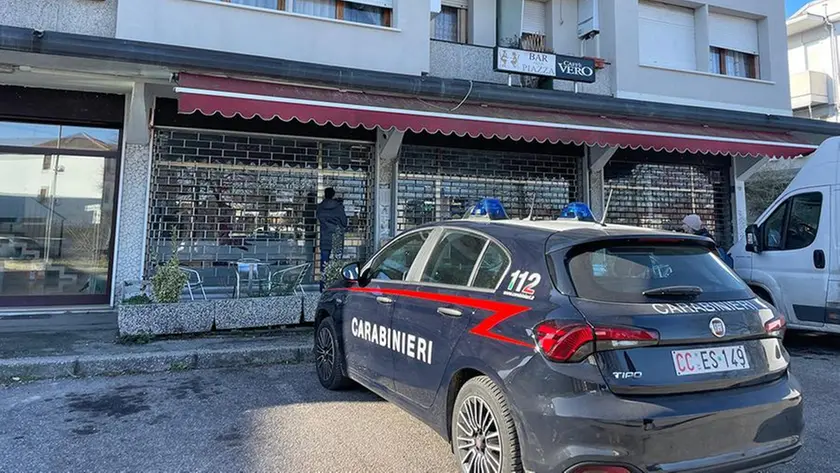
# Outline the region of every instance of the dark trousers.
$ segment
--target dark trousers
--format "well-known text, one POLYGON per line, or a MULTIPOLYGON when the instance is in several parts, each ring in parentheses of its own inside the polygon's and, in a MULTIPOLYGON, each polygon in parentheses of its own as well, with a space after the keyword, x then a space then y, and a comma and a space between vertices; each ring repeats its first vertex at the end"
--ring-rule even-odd
POLYGON ((320 290, 322 293, 325 287, 324 281, 325 270, 330 258, 331 254, 331 250, 326 250, 322 249, 320 252, 320 267, 321 277, 320 286, 320 290))

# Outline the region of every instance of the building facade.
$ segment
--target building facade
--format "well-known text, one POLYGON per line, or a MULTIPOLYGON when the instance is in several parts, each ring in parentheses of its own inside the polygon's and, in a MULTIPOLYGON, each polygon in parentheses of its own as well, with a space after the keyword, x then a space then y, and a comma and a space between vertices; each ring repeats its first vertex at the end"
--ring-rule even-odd
POLYGON ((795 116, 836 122, 840 121, 840 104, 838 78, 840 74, 840 57, 838 53, 838 37, 837 30, 840 26, 840 1, 834 0, 810 1, 787 20, 788 42, 788 58, 791 80, 791 105, 795 116))
POLYGON ((791 117, 783 0, 721 0, 689 3, 615 0, 223 0, 71 0, 33 5, 26 0, 6 0, 0 10, 0 165, 21 170, 14 183, 0 176, 0 199, 17 202, 0 210, 0 245, 5 245, 0 288, 0 308, 115 304, 125 283, 145 279, 175 251, 182 265, 197 272, 212 298, 230 296, 238 261, 256 261, 281 268, 309 264, 306 281, 319 280, 319 230, 314 210, 329 186, 344 200, 349 225, 343 239, 344 259, 363 259, 397 233, 428 222, 457 217, 481 197, 500 197, 512 217, 554 218, 565 203, 583 200, 600 215, 610 199, 608 221, 675 229, 685 214, 698 213, 723 245, 745 226, 742 177, 763 157, 805 154, 840 127, 791 117))

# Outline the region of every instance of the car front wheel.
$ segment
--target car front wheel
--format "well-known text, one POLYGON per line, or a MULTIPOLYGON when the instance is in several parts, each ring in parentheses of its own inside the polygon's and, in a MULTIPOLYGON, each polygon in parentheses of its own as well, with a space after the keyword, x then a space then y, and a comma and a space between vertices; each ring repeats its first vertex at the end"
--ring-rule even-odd
POLYGON ((504 395, 492 380, 485 376, 478 376, 467 381, 460 390, 454 405, 451 428, 453 449, 462 473, 521 473, 522 469, 518 439, 513 419, 504 395))
POLYGON ((346 371, 343 350, 340 344, 332 317, 325 317, 319 323, 315 332, 315 361, 316 373, 321 384, 326 388, 332 390, 346 389, 352 383, 346 375, 346 371))

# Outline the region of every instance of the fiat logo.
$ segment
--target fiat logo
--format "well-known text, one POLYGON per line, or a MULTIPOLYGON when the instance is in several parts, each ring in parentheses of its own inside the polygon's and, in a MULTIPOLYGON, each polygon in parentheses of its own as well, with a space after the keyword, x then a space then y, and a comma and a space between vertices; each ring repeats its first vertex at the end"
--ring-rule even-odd
POLYGON ((724 337, 726 333, 726 326, 722 319, 716 317, 711 319, 709 323, 709 327, 712 333, 715 337, 720 338, 724 337))

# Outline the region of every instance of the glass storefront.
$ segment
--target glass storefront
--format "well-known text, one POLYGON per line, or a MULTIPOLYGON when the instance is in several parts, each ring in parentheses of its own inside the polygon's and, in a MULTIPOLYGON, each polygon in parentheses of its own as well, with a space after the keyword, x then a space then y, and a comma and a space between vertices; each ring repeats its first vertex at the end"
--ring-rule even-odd
POLYGON ((7 122, 0 122, 0 307, 84 304, 104 304, 110 301, 110 283, 120 130, 114 129, 7 122))

